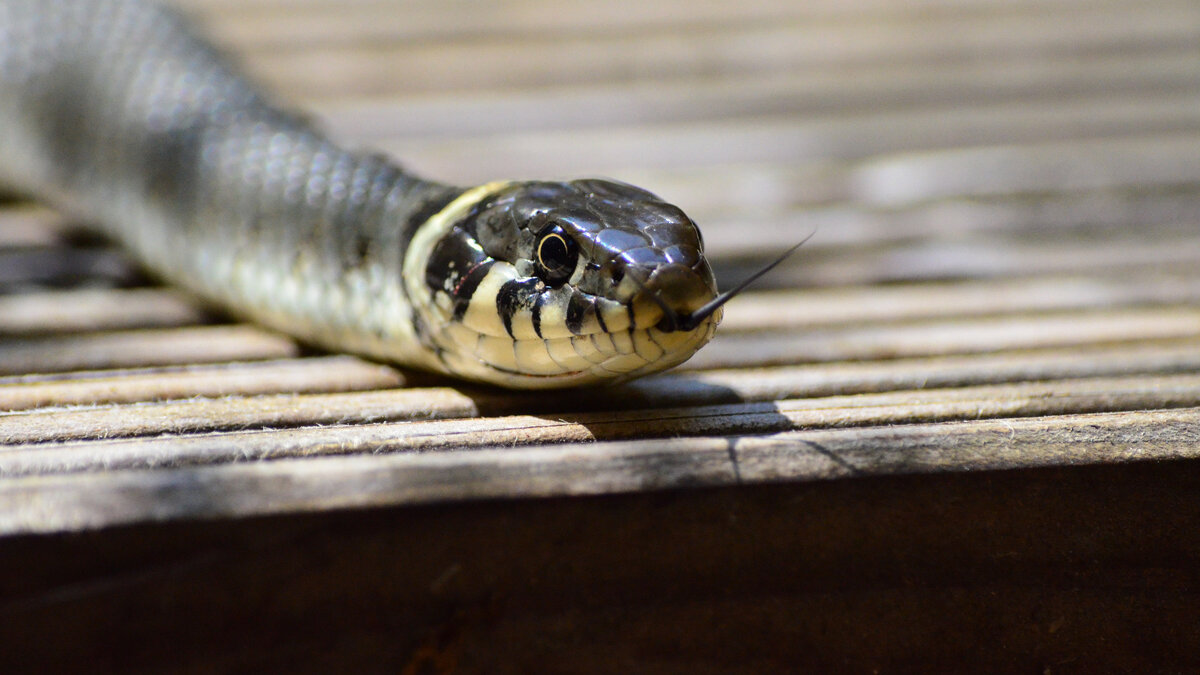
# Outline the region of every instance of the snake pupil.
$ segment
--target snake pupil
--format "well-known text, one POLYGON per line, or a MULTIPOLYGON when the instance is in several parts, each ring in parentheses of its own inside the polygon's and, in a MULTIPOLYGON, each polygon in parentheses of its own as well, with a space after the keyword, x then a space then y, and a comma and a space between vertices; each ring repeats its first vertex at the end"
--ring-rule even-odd
POLYGON ((551 224, 539 233, 536 251, 537 271, 539 277, 550 287, 559 287, 570 278, 576 267, 578 256, 577 248, 574 240, 558 224, 551 224))

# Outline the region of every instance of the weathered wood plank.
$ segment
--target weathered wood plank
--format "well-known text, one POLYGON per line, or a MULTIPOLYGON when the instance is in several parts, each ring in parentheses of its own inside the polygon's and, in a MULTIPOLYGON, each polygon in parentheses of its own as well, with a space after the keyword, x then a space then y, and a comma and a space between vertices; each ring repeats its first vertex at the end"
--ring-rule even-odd
MULTIPOLYGON (((289 462, 152 475, 176 509, 187 495, 214 515, 212 520, 185 519, 56 535, 7 537, 0 551, 0 631, 15 646, 0 653, 0 667, 16 672, 86 670, 275 670, 295 672, 432 670, 450 664, 459 672, 618 672, 761 673, 793 668, 815 672, 1052 671, 1188 672, 1197 664, 1192 639, 1196 623, 1200 465, 1193 461, 1153 462, 815 481, 586 497, 453 502, 385 509, 333 509, 319 513, 253 518, 225 517, 238 506, 214 495, 253 495, 240 505, 265 504, 267 491, 295 498, 289 462)), ((295 484, 315 500, 337 501, 320 489, 352 472, 341 460, 330 460, 326 477, 305 472, 295 484)), ((134 501, 149 485, 121 490, 112 480, 134 483, 129 476, 104 478, 108 487, 92 505, 134 501)), ((378 464, 358 468, 381 479, 364 503, 403 485, 378 464)), ((624 469, 636 485, 638 468, 654 462, 633 452, 624 469)), ((449 469, 429 466, 424 476, 452 480, 449 469)), ((535 471, 555 463, 530 456, 535 471)))
POLYGON ((191 519, 481 499, 600 494, 754 482, 827 480, 836 477, 977 470, 1193 458, 1200 443, 1200 411, 1194 409, 1130 412, 857 429, 799 431, 763 437, 639 440, 593 445, 584 450, 575 444, 462 452, 367 455, 186 468, 145 472, 114 472, 0 480, 0 532, 11 533, 91 529, 119 524, 184 518, 191 519))
POLYGON ((175 291, 153 288, 128 289, 89 289, 27 293, 0 297, 0 339, 33 334, 72 333, 139 328, 175 327, 204 322, 208 318, 195 302, 175 291))
POLYGON ((91 371, 37 376, 18 376, 0 377, 0 412, 38 408, 184 399, 196 397, 247 396, 267 394, 348 391, 397 387, 405 384, 405 378, 393 368, 366 362, 347 354, 280 361, 246 361, 207 366, 199 365, 155 368, 148 372, 144 370, 91 371))
MULTIPOLYGON (((883 361, 838 362, 726 370, 714 369, 673 373, 637 381, 612 392, 584 390, 563 395, 562 407, 580 410, 665 407, 836 396, 850 394, 957 387, 1019 382, 1200 372, 1200 341, 1194 338, 1175 341, 1151 341, 1134 344, 1075 346, 1070 348, 1002 352, 965 356, 895 359, 883 361)), ((537 406, 533 396, 491 395, 485 392, 471 394, 485 414, 511 414, 537 406)))
MULTIPOLYGON (((1200 406, 1200 379, 1192 375, 987 386, 670 409, 474 418, 280 430, 219 433, 156 438, 14 445, 0 449, 0 476, 15 476, 48 473, 120 470, 343 454, 427 451, 590 441, 689 436, 763 434, 803 428, 875 426, 939 421, 1200 406)), ((247 425, 253 412, 235 414, 231 408, 253 411, 267 424, 288 419, 288 410, 299 409, 317 423, 363 422, 359 415, 429 417, 475 413, 470 399, 450 391, 377 395, 350 394, 297 397, 292 401, 260 397, 233 407, 222 401, 166 404, 138 409, 12 414, 0 418, 11 441, 102 433, 133 434, 183 431, 224 419, 247 425), (72 416, 81 425, 73 429, 72 416)))
POLYGON ((969 59, 1013 59, 1040 60, 1115 51, 1151 52, 1193 47, 1197 35, 1195 6, 1157 4, 1148 7, 1123 5, 1083 10, 1060 22, 1037 17, 1001 16, 982 21, 950 15, 906 24, 877 19, 851 23, 836 30, 808 19, 775 22, 726 30, 717 25, 706 30, 590 35, 574 31, 539 35, 538 39, 468 36, 460 40, 399 42, 255 49, 254 43, 234 45, 246 55, 249 69, 280 90, 332 97, 342 94, 373 95, 388 92, 487 88, 501 82, 510 87, 692 77, 810 68, 845 68, 881 61, 904 62, 912 66, 969 59))
POLYGON ((890 109, 863 115, 792 116, 787 114, 695 122, 658 127, 646 125, 504 133, 476 137, 372 139, 372 144, 400 157, 427 174, 471 181, 504 174, 559 176, 589 171, 609 172, 631 165, 647 168, 685 167, 698 163, 711 163, 716 156, 725 162, 849 162, 890 153, 942 150, 964 146, 1075 141, 1099 136, 1195 134, 1198 96, 1190 90, 1167 96, 1113 100, 1106 95, 1048 102, 1026 101, 932 109, 890 109), (568 142, 576 153, 554 152, 568 142), (464 170, 472 172, 459 179, 464 170))
POLYGON ((275 2, 231 3, 183 2, 174 2, 205 21, 205 26, 227 41, 260 49, 305 45, 441 39, 486 34, 520 37, 538 36, 570 29, 579 32, 643 32, 649 30, 676 30, 714 25, 735 26, 791 19, 827 25, 832 31, 848 24, 885 20, 902 26, 919 21, 971 18, 978 22, 1001 17, 1035 21, 1068 20, 1082 13, 1114 8, 1114 2, 1008 3, 1004 5, 981 3, 928 1, 904 3, 781 3, 770 0, 756 0, 735 8, 726 3, 709 0, 691 3, 686 16, 680 16, 676 4, 655 2, 617 2, 604 7, 581 5, 568 7, 546 2, 500 2, 483 4, 468 2, 406 2, 403 12, 388 3, 373 1, 347 3, 350 7, 322 2, 289 2, 285 14, 275 2))
POLYGON ((413 137, 420 139, 549 130, 667 124, 740 117, 854 115, 916 107, 924 110, 1019 101, 1060 101, 1064 98, 1105 96, 1118 100, 1167 96, 1195 88, 1200 80, 1200 62, 1191 50, 1145 54, 1103 53, 1079 61, 1057 60, 1026 62, 968 60, 941 64, 936 68, 914 69, 906 64, 872 63, 848 73, 814 69, 746 74, 732 79, 708 77, 670 81, 631 82, 527 89, 493 88, 450 94, 401 92, 370 97, 342 96, 301 98, 303 108, 316 114, 335 135, 362 140, 413 137))
MULTIPOLYGON (((899 283, 926 280, 980 279, 1063 274, 1090 274, 1130 279, 1152 273, 1186 274, 1195 269, 1196 259, 1195 251, 1200 250, 1200 234, 1181 233, 1175 238, 1148 238, 1131 227, 1127 234, 1098 241, 1084 237, 1069 240, 1052 236, 1011 238, 1001 236, 981 237, 952 237, 948 231, 945 237, 874 247, 864 246, 858 251, 837 247, 826 249, 812 241, 770 275, 771 285, 804 286, 899 283)), ((719 277, 745 276, 785 249, 786 245, 812 233, 812 222, 803 227, 778 232, 772 240, 778 247, 766 255, 761 249, 746 262, 717 258, 715 264, 719 277)))
POLYGON ((96 408, 0 413, 0 444, 66 440, 92 439, 245 429, 273 429, 315 425, 343 425, 390 421, 472 417, 480 413, 470 398, 451 389, 413 388, 366 392, 305 394, 294 393, 214 398, 195 398, 185 401, 131 404, 96 408))
POLYGON ((893 205, 950 198, 968 198, 986 194, 1034 194, 1049 191, 1069 191, 1103 189, 1135 189, 1139 187, 1193 185, 1200 183, 1200 135, 1187 134, 1179 137, 1090 140, 1086 142, 1054 142, 1035 147, 1005 146, 951 150, 931 156, 886 158, 859 170, 856 175, 856 198, 865 203, 893 205))
POLYGON ((767 332, 718 334, 711 344, 680 366, 680 370, 796 364, 810 362, 890 359, 894 358, 992 352, 1014 349, 1027 349, 1194 337, 1200 333, 1200 309, 1188 306, 1161 308, 1135 307, 1106 310, 922 321, 891 325, 869 325, 858 327, 839 327, 799 332, 786 330, 767 332))
POLYGON ((798 290, 750 291, 727 305, 720 329, 723 333, 789 329, 807 329, 845 324, 858 324, 1019 314, 1125 307, 1144 305, 1180 305, 1200 303, 1200 280, 1190 275, 1147 275, 1134 278, 1075 277, 1063 276, 928 283, 913 283, 883 286, 823 287, 798 290))
POLYGON ((92 333, 76 336, 59 336, 0 340, 0 375, 9 375, 95 369, 228 361, 242 359, 268 359, 294 357, 301 351, 294 342, 281 336, 248 325, 232 325, 92 333))
MULTIPOLYGON (((1175 374, 1200 371, 1200 342, 1193 338, 1131 344, 1088 346, 947 357, 895 359, 881 362, 834 362, 757 369, 713 370, 650 377, 616 389, 588 389, 562 393, 549 407, 544 395, 465 389, 483 415, 502 415, 534 410, 626 409, 704 405, 916 389, 1096 377, 1175 374)), ((0 410, 21 410, 51 406, 72 406, 226 396, 366 390, 404 385, 405 377, 393 369, 344 355, 293 360, 160 368, 149 371, 106 371, 0 378, 0 410)))

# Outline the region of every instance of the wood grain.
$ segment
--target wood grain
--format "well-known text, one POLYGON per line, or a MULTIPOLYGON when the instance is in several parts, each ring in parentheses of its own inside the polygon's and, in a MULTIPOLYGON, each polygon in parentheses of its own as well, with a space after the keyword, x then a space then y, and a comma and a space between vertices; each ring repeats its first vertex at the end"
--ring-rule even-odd
POLYGON ((10 479, 0 486, 0 532, 29 532, 87 528, 152 519, 194 518, 401 504, 502 498, 600 494, 750 482, 805 481, 887 474, 978 470, 1192 458, 1200 438, 1200 410, 1190 409, 1057 417, 821 431, 799 431, 763 436, 623 441, 595 444, 584 451, 576 444, 439 453, 410 453, 298 459, 145 472, 71 473, 57 476, 10 479))

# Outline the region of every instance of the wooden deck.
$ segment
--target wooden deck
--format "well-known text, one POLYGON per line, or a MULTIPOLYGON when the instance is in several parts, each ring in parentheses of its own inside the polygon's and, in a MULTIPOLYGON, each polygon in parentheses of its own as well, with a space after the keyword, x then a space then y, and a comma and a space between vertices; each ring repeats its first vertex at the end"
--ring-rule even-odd
POLYGON ((502 177, 611 176, 646 186, 682 206, 703 226, 710 258, 726 287, 813 230, 817 234, 789 263, 730 305, 716 340, 678 370, 620 388, 549 395, 500 392, 301 347, 286 338, 219 316, 148 280, 117 250, 79 231, 78 222, 32 204, 0 203, 0 582, 0 664, 14 668, 140 671, 633 672, 924 672, 968 669, 1030 672, 1185 671, 1200 668, 1200 11, 1194 1, 1001 0, 625 1, 598 3, 332 0, 187 0, 180 3, 280 96, 297 102, 347 143, 380 148, 427 175, 463 184, 502 177))

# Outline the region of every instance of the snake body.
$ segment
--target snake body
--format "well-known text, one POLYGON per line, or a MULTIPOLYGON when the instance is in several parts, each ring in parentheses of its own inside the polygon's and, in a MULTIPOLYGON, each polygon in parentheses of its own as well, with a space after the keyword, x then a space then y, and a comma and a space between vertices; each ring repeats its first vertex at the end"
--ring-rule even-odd
POLYGON ((275 105, 174 11, 142 0, 0 0, 0 182, 87 218, 124 245, 152 272, 238 314, 318 346, 509 387, 541 388, 619 381, 678 365, 711 339, 721 315, 714 280, 695 224, 679 210, 640 188, 606 180, 498 181, 471 188, 454 187, 414 176, 380 155, 342 149, 302 117, 275 105))

